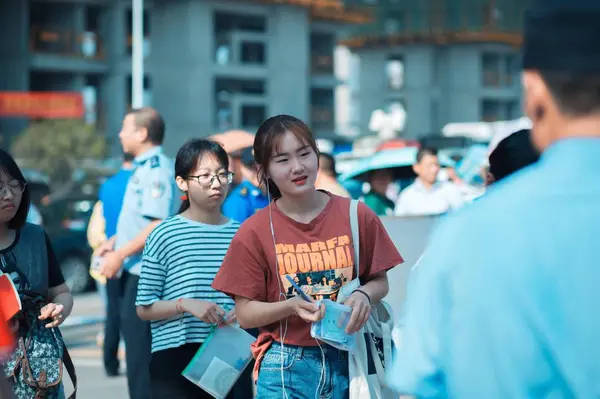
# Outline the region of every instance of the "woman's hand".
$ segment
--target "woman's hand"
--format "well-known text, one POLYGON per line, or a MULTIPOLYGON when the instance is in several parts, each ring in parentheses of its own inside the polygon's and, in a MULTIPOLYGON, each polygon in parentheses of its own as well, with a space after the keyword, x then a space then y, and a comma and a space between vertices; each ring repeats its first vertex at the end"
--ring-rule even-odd
POLYGON ((324 317, 324 313, 325 309, 324 306, 318 306, 313 302, 308 302, 299 295, 294 296, 294 297, 287 300, 293 312, 307 322, 316 322, 320 320, 324 317))
POLYGON ((193 299, 184 299, 182 302, 182 309, 203 321, 210 324, 221 324, 227 312, 222 308, 213 302, 193 299))
POLYGON ((41 313, 38 319, 43 320, 51 319, 52 321, 44 326, 47 328, 52 328, 60 326, 64 321, 64 316, 63 314, 64 306, 59 304, 51 303, 45 306, 41 309, 41 313))
POLYGON ((355 291, 348 298, 344 304, 352 308, 351 316, 346 327, 346 333, 351 334, 355 333, 361 329, 365 325, 369 318, 371 310, 371 305, 369 300, 366 295, 355 291))
POLYGON ((230 325, 233 324, 237 322, 237 316, 235 310, 235 308, 233 309, 227 313, 222 324, 226 325, 230 325))

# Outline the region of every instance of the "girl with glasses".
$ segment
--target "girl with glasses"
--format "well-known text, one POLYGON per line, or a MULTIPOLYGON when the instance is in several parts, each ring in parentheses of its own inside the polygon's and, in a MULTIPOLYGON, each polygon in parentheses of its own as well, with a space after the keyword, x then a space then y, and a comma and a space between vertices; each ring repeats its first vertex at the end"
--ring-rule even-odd
MULTIPOLYGON (((234 176, 229 170, 229 158, 224 149, 217 143, 204 139, 190 140, 178 152, 175 163, 176 184, 185 193, 179 213, 158 225, 148 238, 144 251, 136 304, 139 317, 151 321, 152 351, 150 370, 153 396, 161 398, 210 398, 212 397, 180 375, 215 326, 236 322, 233 299, 211 288, 211 284, 220 267, 231 240, 239 227, 239 223, 223 216, 220 210, 234 176)), ((237 383, 247 385, 246 392, 252 390, 249 379, 237 383)))
MULTIPOLYGON (((47 328, 56 327, 62 324, 71 312, 73 305, 73 298, 61 272, 49 239, 43 228, 26 222, 30 206, 30 192, 26 181, 21 171, 10 154, 0 149, 0 272, 7 274, 19 292, 30 291, 45 297, 50 303, 41 309, 40 320, 47 320, 47 328)), ((10 327, 15 333, 19 331, 18 319, 13 319, 8 322, 10 327)), ((62 394, 62 384, 55 389, 62 394)))

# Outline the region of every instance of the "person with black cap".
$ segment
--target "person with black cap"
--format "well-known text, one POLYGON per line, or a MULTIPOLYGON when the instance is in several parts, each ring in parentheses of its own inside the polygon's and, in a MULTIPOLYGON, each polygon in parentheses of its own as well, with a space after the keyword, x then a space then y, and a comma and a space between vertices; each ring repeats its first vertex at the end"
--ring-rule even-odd
POLYGON ((251 146, 242 150, 240 155, 241 165, 241 173, 243 177, 243 181, 237 186, 226 199, 222 207, 222 213, 227 217, 242 223, 257 211, 268 205, 268 198, 258 182, 257 171, 251 146))
POLYGON ((411 272, 403 318, 400 324, 401 341, 388 381, 401 394, 419 397, 494 398, 600 398, 600 344, 600 318, 594 313, 600 306, 598 255, 600 231, 600 16, 600 0, 547 0, 536 2, 526 13, 523 49, 524 109, 532 124, 532 141, 541 154, 538 162, 505 178, 479 200, 444 219, 437 227, 423 256, 411 272))
POLYGON ((520 170, 537 162, 540 155, 538 151, 533 145, 531 141, 531 129, 522 129, 502 139, 492 151, 489 156, 489 166, 485 184, 488 186, 505 179, 520 170))

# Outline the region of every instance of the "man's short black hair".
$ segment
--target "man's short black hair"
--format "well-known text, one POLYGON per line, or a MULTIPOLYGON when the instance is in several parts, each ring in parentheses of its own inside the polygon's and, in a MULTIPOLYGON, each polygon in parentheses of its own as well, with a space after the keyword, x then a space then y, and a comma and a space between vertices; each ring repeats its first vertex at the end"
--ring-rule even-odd
POLYGON ((159 113, 154 109, 150 107, 145 107, 137 109, 133 109, 126 115, 134 115, 136 126, 139 128, 147 128, 148 139, 152 144, 159 145, 163 143, 165 131, 165 124, 163 119, 159 113))
POLYGON ((561 72, 539 71, 540 75, 548 87, 561 112, 569 116, 577 117, 600 113, 600 73, 586 74, 571 72, 561 72))
POLYGON ((30 207, 30 190, 25 178, 12 156, 7 152, 1 149, 0 150, 0 168, 2 169, 9 179, 14 179, 20 181, 25 186, 21 196, 21 201, 15 215, 8 223, 8 229, 20 229, 26 222, 30 207))
POLYGON ((321 152, 319 155, 319 162, 320 168, 328 173, 333 176, 337 176, 335 158, 330 154, 321 152))
POLYGON ((499 181, 525 167, 538 161, 540 155, 531 142, 531 131, 528 129, 524 129, 510 135, 499 142, 497 146, 492 152, 489 157, 489 173, 493 176, 495 181, 499 181))
POLYGON ((427 147, 420 147, 417 153, 416 159, 416 163, 420 163, 425 156, 427 155, 436 156, 438 155, 438 151, 435 149, 427 147))

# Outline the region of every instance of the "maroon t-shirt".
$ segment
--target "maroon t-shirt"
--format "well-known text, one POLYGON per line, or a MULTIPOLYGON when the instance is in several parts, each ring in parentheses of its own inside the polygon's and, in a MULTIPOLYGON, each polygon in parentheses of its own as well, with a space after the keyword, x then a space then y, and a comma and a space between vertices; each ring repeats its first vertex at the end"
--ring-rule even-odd
MULTIPOLYGON (((309 223, 300 223, 290 218, 280 211, 276 204, 271 204, 275 240, 274 244, 269 221, 269 207, 262 209, 242 224, 232 241, 219 271, 212 284, 213 288, 232 296, 239 296, 262 302, 276 302, 298 294, 285 276, 290 276, 304 292, 316 299, 327 299, 336 300, 339 289, 354 278, 354 256, 349 214, 350 200, 327 193, 332 197, 321 213, 309 223)), ((364 204, 359 202, 358 215, 360 238, 360 276, 363 283, 378 272, 390 269, 404 262, 377 215, 364 204)), ((317 346, 310 334, 311 325, 297 316, 289 316, 285 343, 300 346, 317 346)), ((280 342, 280 322, 260 327, 262 341, 269 337, 280 342)))

